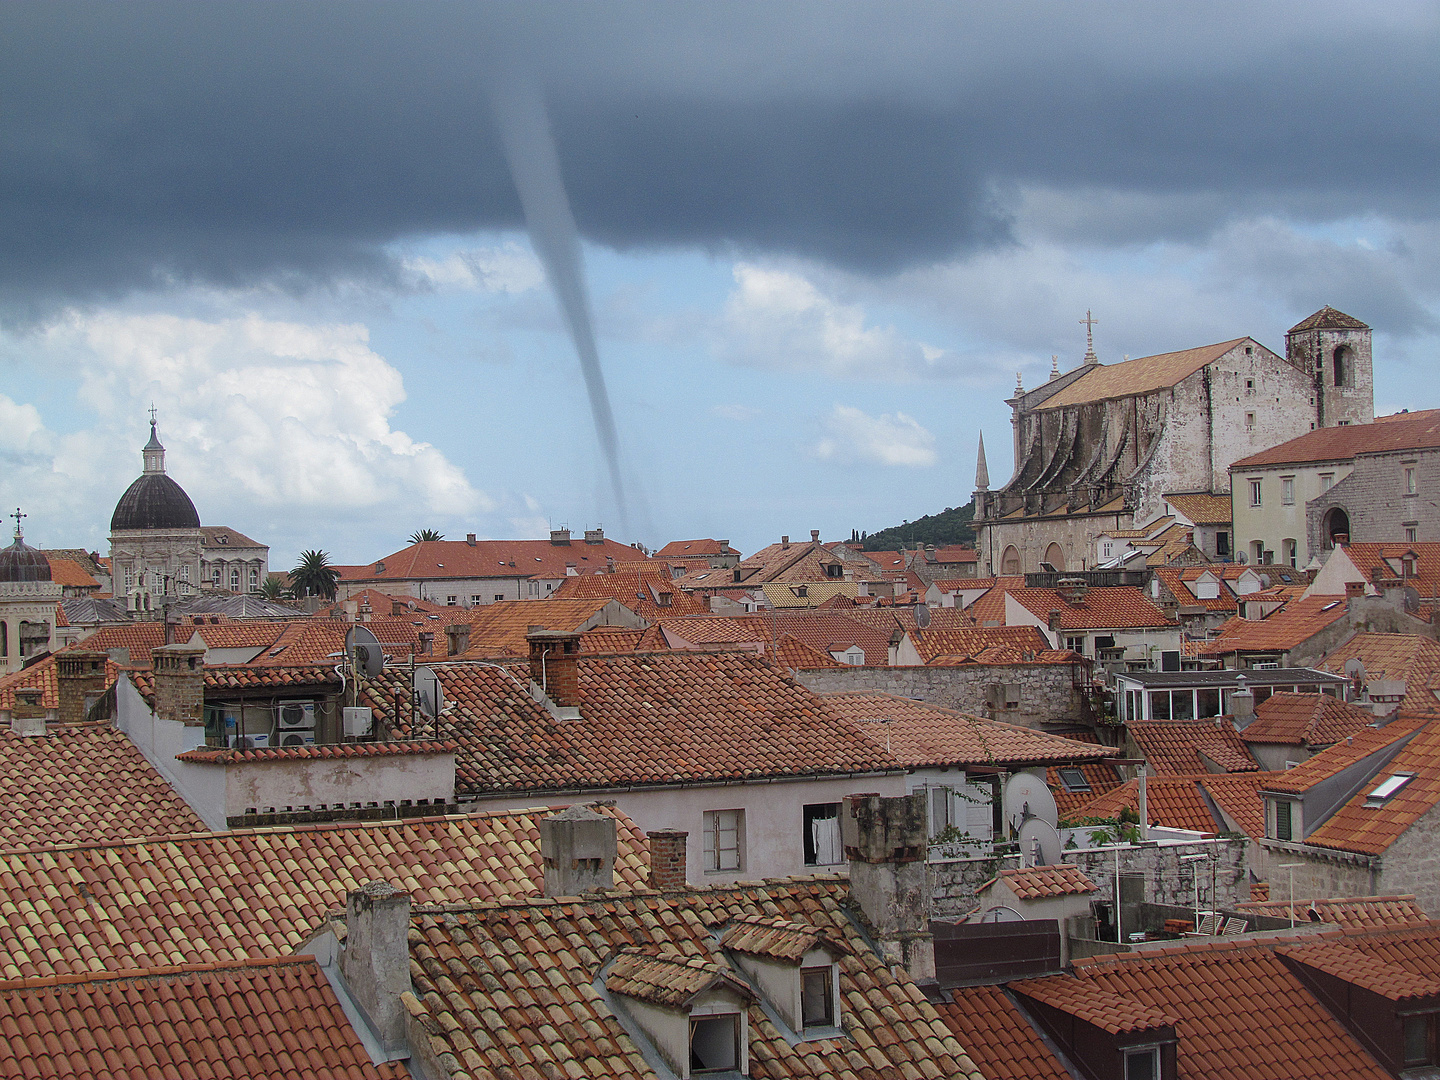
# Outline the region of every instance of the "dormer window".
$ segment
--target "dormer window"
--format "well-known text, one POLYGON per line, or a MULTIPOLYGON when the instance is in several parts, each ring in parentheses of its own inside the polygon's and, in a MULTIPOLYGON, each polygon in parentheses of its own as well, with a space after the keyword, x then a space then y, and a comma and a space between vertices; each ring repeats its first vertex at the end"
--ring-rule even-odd
POLYGON ((835 990, 832 964, 821 966, 802 969, 801 976, 802 1023, 804 1028, 835 1027, 835 990))
POLYGON ((744 916, 732 922, 722 935, 722 945, 735 964, 760 991, 766 1010, 800 1040, 834 1038, 841 1034, 841 999, 839 991, 839 961, 849 950, 813 926, 760 916, 744 916))
POLYGON ((755 995, 738 976, 708 958, 663 956, 628 949, 615 960, 604 980, 607 991, 619 997, 631 1034, 645 1038, 680 1080, 716 1073, 748 1074, 748 1006, 755 995))

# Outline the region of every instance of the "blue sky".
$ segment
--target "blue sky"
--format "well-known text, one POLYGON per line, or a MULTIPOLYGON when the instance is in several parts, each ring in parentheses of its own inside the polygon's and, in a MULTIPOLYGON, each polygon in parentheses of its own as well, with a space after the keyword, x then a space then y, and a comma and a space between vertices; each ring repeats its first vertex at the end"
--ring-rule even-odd
POLYGON ((96 62, 85 72, 69 69, 55 5, 7 8, 0 79, 41 85, 0 120, 12 156, 0 179, 10 209, 0 242, 0 502, 26 508, 31 542, 105 550, 110 509, 137 471, 152 397, 171 466, 208 524, 227 524, 271 544, 274 566, 319 546, 341 563, 376 559, 423 525, 455 536, 537 536, 554 523, 654 545, 695 536, 727 537, 744 550, 816 528, 832 539, 965 503, 972 487, 976 434, 983 428, 995 484, 1010 470, 1008 396, 1019 370, 1027 386, 1080 362, 1089 307, 1102 362, 1250 335, 1280 351, 1286 327, 1328 302, 1376 328, 1376 410, 1440 404, 1436 372, 1437 256, 1434 8, 1305 7, 1315 53, 1347 49, 1347 93, 1292 68, 1293 21, 1222 6, 1203 32, 1177 7, 1097 5, 1079 26, 1064 5, 1021 5, 966 21, 946 5, 900 5, 883 21, 866 5, 826 5, 825 33, 793 37, 809 7, 731 6, 717 22, 677 6, 564 7, 527 21, 516 9, 475 5, 455 26, 384 22, 398 9, 217 5, 204 10, 83 8, 96 62), (541 92, 582 247, 597 341, 617 424, 628 506, 622 517, 600 456, 579 366, 490 125, 486 87, 522 78, 541 92), (437 44, 469 36, 487 50, 484 78, 437 44), (1329 155, 1296 151, 1320 126, 1335 140, 1329 155), (234 53, 210 55, 218 22, 234 53), (316 63, 293 63, 308 33, 316 63), (1179 41, 1193 54, 1167 65, 1179 41))

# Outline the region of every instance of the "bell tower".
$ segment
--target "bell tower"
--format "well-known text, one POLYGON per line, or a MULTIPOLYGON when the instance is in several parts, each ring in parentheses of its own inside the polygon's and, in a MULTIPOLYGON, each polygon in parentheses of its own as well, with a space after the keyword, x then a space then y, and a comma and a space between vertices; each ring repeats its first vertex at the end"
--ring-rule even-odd
POLYGON ((1369 423, 1374 417, 1371 328, 1362 322, 1331 307, 1327 306, 1290 329, 1286 336, 1286 360, 1311 378, 1315 393, 1316 427, 1369 423))

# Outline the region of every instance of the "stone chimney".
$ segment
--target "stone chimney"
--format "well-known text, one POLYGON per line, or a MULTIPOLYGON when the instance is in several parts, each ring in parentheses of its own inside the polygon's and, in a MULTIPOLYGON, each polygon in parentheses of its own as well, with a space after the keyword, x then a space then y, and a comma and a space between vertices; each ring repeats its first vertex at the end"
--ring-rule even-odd
POLYGON ((931 900, 926 868, 927 824, 925 793, 907 796, 885 797, 871 793, 845 796, 842 817, 842 838, 849 865, 852 896, 869 922, 882 955, 892 964, 901 964, 917 982, 935 981, 934 941, 930 929, 931 900))
POLYGON ((529 669, 531 681, 542 689, 553 702, 563 707, 578 707, 580 703, 578 689, 578 660, 581 636, 579 632, 555 630, 534 630, 525 635, 530 647, 529 669))
POLYGON ((102 652, 72 650, 56 654, 56 667, 59 698, 58 718, 60 723, 70 724, 83 722, 94 704, 105 692, 107 655, 102 652))
POLYGON ((1237 730, 1243 731, 1255 720, 1255 707, 1254 694, 1249 690, 1245 675, 1237 676, 1237 688, 1231 693, 1231 711, 1237 730))
POLYGON ((1346 598, 1350 598, 1364 596, 1366 586, 1364 582, 1352 581, 1346 583, 1346 598))
POLYGON ((39 687, 19 687, 14 691, 15 703, 10 716, 10 728, 13 734, 20 736, 42 736, 47 734, 48 723, 55 718, 43 705, 43 689, 39 687))
POLYGON ((404 612, 404 605, 402 601, 392 598, 391 605, 391 616, 401 616, 404 612))
POLYGON ((466 542, 468 546, 476 547, 477 541, 477 537, 475 533, 466 533, 466 542))
POLYGON ((447 656, 456 656, 468 652, 471 627, 470 623, 454 623, 447 626, 445 630, 447 641, 447 656))
POLYGON ((614 888, 614 866, 617 850, 617 831, 615 818, 596 813, 586 806, 574 806, 539 821, 540 847, 544 870, 544 890, 547 897, 578 896, 584 893, 614 888))
POLYGON ((587 529, 584 533, 584 542, 589 545, 596 545, 604 543, 604 535, 602 527, 594 529, 587 529))
POLYGON ((819 542, 820 531, 817 529, 812 529, 810 532, 812 544, 818 544, 819 542))
POLYGON ((1058 610, 1051 610, 1048 614, 1047 625, 1049 630, 1054 633, 1058 633, 1062 628, 1062 612, 1058 610))
POLYGON ((687 832, 678 830, 659 830, 647 832, 650 848, 650 886, 657 890, 683 889, 687 883, 687 832))
POLYGON ((340 960, 341 974, 352 998, 360 1007, 388 1055, 405 1048, 408 1012, 400 997, 411 990, 409 944, 411 898, 408 894, 383 881, 371 881, 348 893, 346 904, 346 938, 340 960))
POLYGON ((562 529, 552 529, 550 533, 550 541, 552 545, 559 546, 569 546, 571 542, 570 532, 567 527, 562 529))
POLYGON ((790 550, 790 537, 786 536, 782 536, 780 539, 780 546, 783 550, 788 551, 790 550))
POLYGON ((1073 606, 1083 603, 1088 594, 1089 584, 1084 578, 1060 578, 1057 583, 1057 590, 1067 603, 1073 606))
POLYGON ((179 722, 187 726, 203 726, 204 664, 205 648, 202 644, 179 643, 152 649, 152 665, 155 694, 155 715, 161 719, 179 722))

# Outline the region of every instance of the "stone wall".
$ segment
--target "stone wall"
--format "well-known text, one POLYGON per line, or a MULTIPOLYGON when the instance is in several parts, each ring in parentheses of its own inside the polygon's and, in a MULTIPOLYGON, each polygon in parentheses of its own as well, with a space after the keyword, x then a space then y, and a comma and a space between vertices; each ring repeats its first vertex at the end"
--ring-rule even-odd
POLYGON ((820 694, 850 691, 876 691, 911 698, 960 711, 1030 727, 1054 720, 1087 721, 1089 716, 1084 694, 1074 684, 1086 676, 1080 664, 1036 664, 980 665, 961 667, 848 667, 797 671, 796 679, 810 690, 820 694), (1020 685, 1019 708, 992 710, 989 705, 989 686, 1008 683, 1020 685))
POLYGON ((1434 918, 1440 911, 1440 808, 1432 808, 1409 827, 1390 847, 1383 856, 1382 868, 1377 885, 1377 892, 1385 895, 1413 894, 1422 908, 1434 918))
POLYGON ((1327 511, 1338 506, 1346 512, 1348 519, 1351 542, 1406 542, 1406 527, 1416 528, 1416 541, 1440 541, 1440 449, 1428 448, 1381 454, 1357 454, 1351 473, 1305 505, 1305 526, 1310 552, 1324 551, 1322 531, 1327 511), (1415 494, 1406 493, 1404 474, 1406 466, 1416 470, 1415 494))

